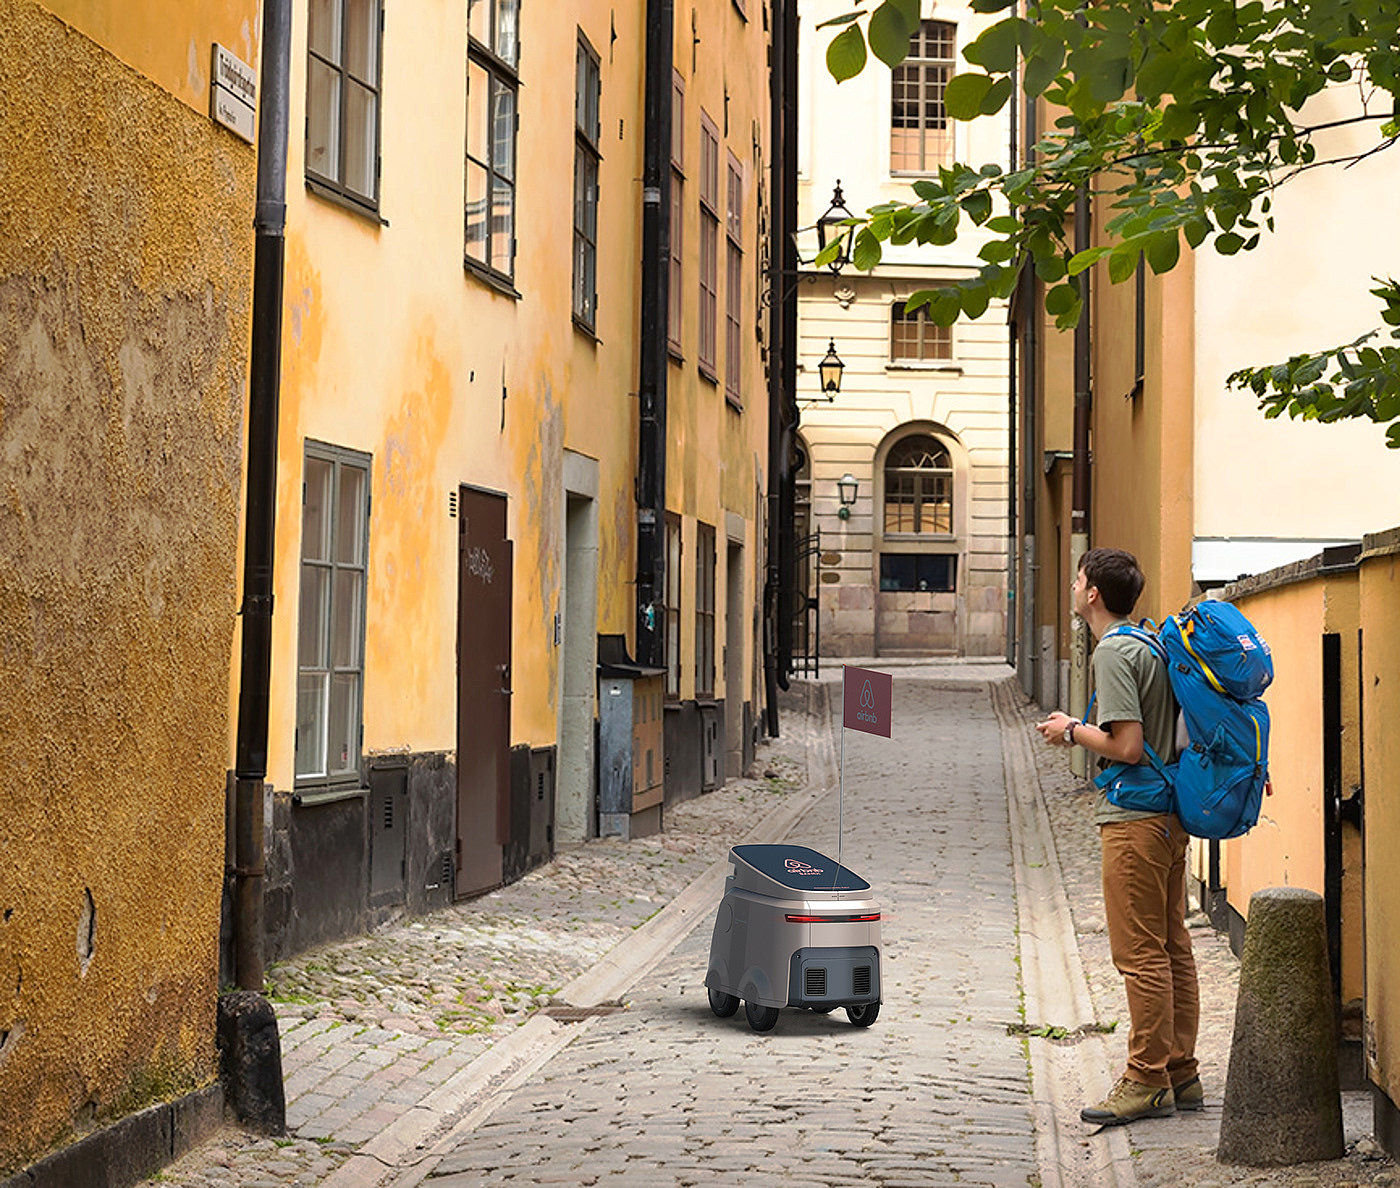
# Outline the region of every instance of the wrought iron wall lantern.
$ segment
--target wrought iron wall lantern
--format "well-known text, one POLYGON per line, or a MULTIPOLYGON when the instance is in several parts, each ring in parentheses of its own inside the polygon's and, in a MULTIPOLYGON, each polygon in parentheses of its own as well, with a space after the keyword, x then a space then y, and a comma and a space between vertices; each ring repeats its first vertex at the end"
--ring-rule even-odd
POLYGON ((838 274, 850 260, 853 240, 856 228, 852 225, 847 225, 847 221, 854 217, 845 204, 839 178, 834 187, 832 201, 825 213, 818 220, 816 226, 820 254, 832 242, 841 242, 837 254, 827 266, 833 274, 838 274))
POLYGON ((840 391, 845 364, 836 353, 833 337, 829 342, 828 350, 818 365, 821 392, 828 400, 832 400, 840 391))
POLYGON ((858 481, 850 472, 846 472, 837 482, 838 496, 840 505, 838 511, 838 517, 843 520, 849 519, 851 507, 856 503, 858 488, 858 481))

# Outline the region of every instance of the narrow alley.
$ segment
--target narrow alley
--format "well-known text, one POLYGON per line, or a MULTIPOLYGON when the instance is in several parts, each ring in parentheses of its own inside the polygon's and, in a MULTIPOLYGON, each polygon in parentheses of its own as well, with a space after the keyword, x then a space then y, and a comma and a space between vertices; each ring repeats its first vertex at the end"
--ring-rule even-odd
POLYGON ((737 1175, 745 1185, 1161 1185, 1389 1185, 1395 1169, 1372 1144, 1364 1094, 1347 1094, 1347 1159, 1278 1171, 1221 1167, 1213 1159, 1228 1057, 1238 964, 1224 939, 1196 917, 1196 949, 1202 972, 1205 1111, 1093 1135, 1076 1117, 1082 1100, 1054 1098, 1068 1058, 1086 1093, 1102 1092, 1121 1055, 1122 992, 1107 957, 1087 796, 1057 754, 1033 746, 1033 712, 999 666, 946 663, 894 668, 894 735, 889 741, 833 726, 841 669, 794 687, 781 737, 761 750, 756 776, 681 806, 662 838, 588 843, 499 893, 349 943, 319 950, 270 971, 283 1038, 290 1136, 272 1141, 229 1131, 146 1183, 195 1188, 400 1188, 532 1183, 690 1185, 737 1175), (841 817, 843 862, 871 882, 884 910, 884 1003, 873 1028, 853 1028, 843 1015, 784 1010, 774 1031, 755 1035, 739 1017, 715 1019, 701 985, 727 848, 744 840, 792 840, 834 856, 841 817), (1096 1026, 1075 1019, 1074 988, 1033 984, 1050 956, 1076 968, 1096 1026), (1077 941, 1075 954, 1037 952, 1055 926, 1077 941), (1026 914, 1034 887, 1048 887, 1049 915, 1026 914), (844 746, 844 800, 837 794, 844 746))

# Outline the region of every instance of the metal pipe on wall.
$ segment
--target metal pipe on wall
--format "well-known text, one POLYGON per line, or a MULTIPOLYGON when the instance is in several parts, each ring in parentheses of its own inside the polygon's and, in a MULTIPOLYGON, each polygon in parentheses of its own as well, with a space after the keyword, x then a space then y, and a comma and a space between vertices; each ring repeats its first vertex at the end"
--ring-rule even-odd
POLYGON ((636 661, 655 668, 666 664, 664 606, 666 594, 666 520, 667 329, 670 244, 670 165, 673 52, 673 0, 646 0, 645 104, 639 381, 639 433, 637 466, 636 661))
MULTIPOLYGON (((1073 476, 1069 573, 1077 575, 1079 561, 1089 547, 1091 483, 1090 426, 1092 407, 1091 325, 1090 312, 1090 270, 1086 269, 1078 277, 1082 305, 1074 339, 1073 476)), ((1088 705, 1088 627, 1076 616, 1072 626, 1069 712, 1073 717, 1082 718, 1088 705)), ((1087 188, 1081 188, 1075 204, 1075 253, 1089 249, 1092 230, 1090 196, 1087 188)), ((1088 774, 1087 752, 1080 748, 1072 748, 1072 772, 1082 777, 1088 774)))
POLYGON ((240 677, 235 761, 234 852, 234 978, 240 990, 262 991, 264 978, 263 942, 264 812, 272 638, 273 589, 285 232, 286 161, 289 131, 291 0, 264 0, 260 81, 250 373, 240 677))

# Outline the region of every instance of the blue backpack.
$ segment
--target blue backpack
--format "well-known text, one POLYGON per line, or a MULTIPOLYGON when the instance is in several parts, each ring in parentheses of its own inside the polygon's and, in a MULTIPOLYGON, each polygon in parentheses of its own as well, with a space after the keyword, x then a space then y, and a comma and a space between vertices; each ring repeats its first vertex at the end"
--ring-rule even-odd
POLYGON ((1115 805, 1153 812, 1175 811, 1188 833, 1204 839, 1227 839, 1245 834, 1256 822, 1269 780, 1267 764, 1269 713, 1260 696, 1274 678, 1270 648, 1239 609, 1229 603, 1209 600, 1167 620, 1157 634, 1143 626, 1122 625, 1112 634, 1128 634, 1148 645, 1166 664, 1171 688, 1185 720, 1190 746, 1168 764, 1144 742, 1147 764, 1112 764, 1094 781, 1115 805))

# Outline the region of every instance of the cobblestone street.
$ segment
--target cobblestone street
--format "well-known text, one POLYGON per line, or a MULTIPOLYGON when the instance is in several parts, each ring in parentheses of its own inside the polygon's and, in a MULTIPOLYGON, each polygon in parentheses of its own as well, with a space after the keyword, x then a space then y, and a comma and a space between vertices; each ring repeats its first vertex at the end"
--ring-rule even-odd
MULTIPOLYGON (((1063 752, 1032 748, 1034 769, 1017 775, 1004 731, 1029 729, 1039 712, 1014 694, 1011 725, 988 692, 1009 671, 998 666, 932 665, 896 668, 893 739, 846 733, 843 862, 870 881, 885 913, 881 1015, 868 1031, 835 1014, 785 1010, 770 1034, 711 1014, 702 985, 717 894, 716 865, 734 843, 785 838, 835 856, 839 805, 835 788, 840 740, 825 711, 840 675, 797 685, 783 716, 783 737, 762 745, 754 775, 668 812, 664 837, 588 843, 494 894, 278 965, 269 974, 281 1028, 290 1135, 258 1139, 234 1128, 145 1183, 198 1188, 459 1188, 479 1184, 701 1184, 736 1172, 744 1185, 1067 1185, 1080 1183, 1323 1188, 1385 1188, 1396 1171, 1369 1142, 1370 1116, 1362 1094, 1347 1094, 1347 1159, 1273 1171, 1223 1167, 1214 1161, 1239 965, 1220 934, 1194 928, 1203 995, 1202 1058, 1206 1111, 1124 1127, 1127 1157, 1112 1161, 1109 1136, 1093 1135, 1076 1118, 1081 1100, 1054 1102, 1058 1138, 1048 1146, 1029 1083, 1036 1046, 1072 1042, 1025 1034, 1021 974, 1024 951, 1008 822, 1007 779, 1024 779, 1049 812, 1055 856, 1097 1022, 1106 1029, 1127 1022, 1120 981, 1108 958, 1089 794, 1066 770, 1063 752)), ((1118 1070, 1122 1030, 1082 1040, 1104 1078, 1118 1070)))

